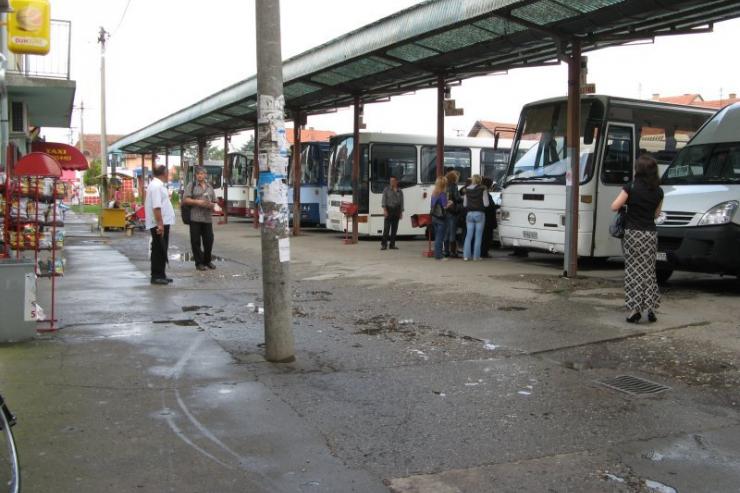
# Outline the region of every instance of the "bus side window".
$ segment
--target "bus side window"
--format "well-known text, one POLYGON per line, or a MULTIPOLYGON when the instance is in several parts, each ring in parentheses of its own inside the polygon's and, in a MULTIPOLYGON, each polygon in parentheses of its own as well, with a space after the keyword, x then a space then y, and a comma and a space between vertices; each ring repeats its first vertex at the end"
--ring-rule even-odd
POLYGON ((610 126, 606 138, 606 144, 603 161, 602 172, 602 181, 606 184, 623 184, 631 179, 633 168, 633 158, 634 154, 632 138, 632 127, 610 126))

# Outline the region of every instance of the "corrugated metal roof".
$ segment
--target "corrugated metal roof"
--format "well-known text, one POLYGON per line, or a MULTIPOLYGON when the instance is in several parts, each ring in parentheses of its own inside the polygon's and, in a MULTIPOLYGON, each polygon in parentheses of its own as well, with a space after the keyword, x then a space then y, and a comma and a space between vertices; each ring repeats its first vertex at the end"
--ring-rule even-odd
MULTIPOLYGON (((364 104, 411 91, 435 86, 439 75, 450 81, 461 80, 472 76, 515 68, 556 63, 566 41, 573 37, 581 38, 583 52, 640 39, 689 31, 740 16, 740 2, 729 0, 566 0, 429 0, 368 25, 285 61, 283 67, 286 107, 314 114, 351 104, 356 94, 364 104)), ((223 90, 121 139, 111 148, 133 153, 148 152, 205 139, 219 138, 225 132, 233 132, 253 127, 256 116, 256 75, 223 90)))

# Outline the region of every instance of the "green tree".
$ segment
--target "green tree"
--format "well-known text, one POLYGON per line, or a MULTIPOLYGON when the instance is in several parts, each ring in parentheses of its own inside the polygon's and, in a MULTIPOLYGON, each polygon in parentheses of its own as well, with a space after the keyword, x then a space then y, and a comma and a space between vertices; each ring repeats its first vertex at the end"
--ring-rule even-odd
POLYGON ((89 168, 85 172, 83 176, 83 182, 85 186, 93 186, 98 184, 98 178, 102 173, 102 167, 100 159, 95 159, 89 164, 89 168))
POLYGON ((206 159, 211 160, 223 161, 225 156, 224 153, 224 149, 209 145, 207 148, 205 153, 206 159))
POLYGON ((239 152, 246 155, 252 155, 254 151, 254 145, 255 141, 254 139, 254 135, 250 135, 250 137, 249 141, 244 144, 239 148, 238 152, 239 152))

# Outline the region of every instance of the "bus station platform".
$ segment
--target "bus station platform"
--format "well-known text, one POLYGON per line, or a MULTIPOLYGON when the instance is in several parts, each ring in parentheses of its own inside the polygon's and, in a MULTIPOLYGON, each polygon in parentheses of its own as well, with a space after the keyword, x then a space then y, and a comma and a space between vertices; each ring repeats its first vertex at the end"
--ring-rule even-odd
POLYGON ((560 279, 562 257, 539 255, 519 259, 502 250, 482 262, 438 262, 422 256, 427 244, 422 238, 398 242, 399 250, 381 251, 373 239, 345 246, 341 234, 311 229, 290 240, 296 362, 288 364, 269 364, 263 359, 263 308, 259 230, 241 219, 215 226, 215 271, 197 272, 190 257, 186 227, 176 224, 172 232, 168 275, 175 280, 170 286, 150 285, 146 233, 91 235, 88 216, 67 219, 66 270, 58 286, 59 331, 22 344, 0 347, 0 389, 18 418, 16 433, 26 491, 328 492, 663 491, 732 492, 740 481, 740 345, 736 279, 680 274, 664 292, 657 324, 626 325, 622 308, 622 263, 618 260, 583 266, 577 279, 560 279), (628 393, 606 385, 624 374, 659 385, 653 394, 628 393))

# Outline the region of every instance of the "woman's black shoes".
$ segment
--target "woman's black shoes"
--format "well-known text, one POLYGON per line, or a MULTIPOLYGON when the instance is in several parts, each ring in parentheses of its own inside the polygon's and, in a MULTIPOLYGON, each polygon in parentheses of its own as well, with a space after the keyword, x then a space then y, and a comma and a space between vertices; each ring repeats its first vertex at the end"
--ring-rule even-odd
POLYGON ((638 323, 641 318, 641 314, 640 312, 636 312, 625 319, 629 323, 638 323))
POLYGON ((647 317, 648 321, 652 323, 656 322, 657 320, 657 318, 655 314, 652 310, 648 310, 647 317))

